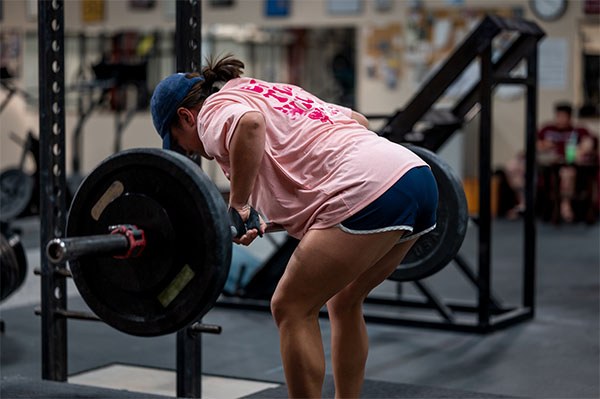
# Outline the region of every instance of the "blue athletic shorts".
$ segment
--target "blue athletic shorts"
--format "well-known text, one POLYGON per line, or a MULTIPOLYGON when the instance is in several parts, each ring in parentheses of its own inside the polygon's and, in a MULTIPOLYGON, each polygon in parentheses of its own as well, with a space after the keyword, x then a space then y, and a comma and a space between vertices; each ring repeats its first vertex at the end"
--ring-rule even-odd
POLYGON ((436 181, 429 167, 425 166, 411 169, 395 183, 392 187, 371 203, 354 215, 343 221, 339 226, 343 231, 353 234, 369 234, 395 230, 405 230, 411 233, 402 237, 399 242, 406 241, 426 233, 434 229, 436 224, 436 215, 438 203, 438 191, 436 181))

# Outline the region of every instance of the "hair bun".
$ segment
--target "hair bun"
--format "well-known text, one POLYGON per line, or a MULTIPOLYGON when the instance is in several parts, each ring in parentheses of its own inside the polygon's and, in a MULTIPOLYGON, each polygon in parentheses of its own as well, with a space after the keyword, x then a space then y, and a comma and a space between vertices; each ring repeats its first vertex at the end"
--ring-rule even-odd
POLYGON ((230 54, 219 59, 212 58, 208 60, 207 65, 202 70, 202 74, 206 82, 209 86, 218 81, 226 82, 232 79, 239 78, 243 72, 244 64, 243 62, 235 58, 230 54))
POLYGON ((215 82, 217 80, 218 76, 217 72, 210 68, 210 67, 206 67, 202 70, 202 74, 206 82, 211 83, 215 82))

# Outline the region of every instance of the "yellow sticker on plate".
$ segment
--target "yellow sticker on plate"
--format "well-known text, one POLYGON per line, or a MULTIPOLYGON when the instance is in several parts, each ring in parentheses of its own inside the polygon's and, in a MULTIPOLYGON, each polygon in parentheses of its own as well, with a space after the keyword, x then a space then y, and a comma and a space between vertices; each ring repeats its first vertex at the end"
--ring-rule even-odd
POLYGON ((161 304, 164 308, 168 307, 172 302, 180 293, 193 278, 195 275, 194 271, 186 264, 180 271, 166 288, 158 295, 158 299, 161 304))

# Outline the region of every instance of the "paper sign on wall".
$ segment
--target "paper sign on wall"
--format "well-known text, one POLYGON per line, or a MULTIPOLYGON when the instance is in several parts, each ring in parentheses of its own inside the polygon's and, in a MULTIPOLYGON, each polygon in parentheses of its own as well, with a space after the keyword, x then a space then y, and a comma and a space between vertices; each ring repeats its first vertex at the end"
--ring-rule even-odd
POLYGON ((541 42, 539 48, 538 73, 539 87, 546 89, 552 89, 561 90, 566 88, 567 80, 568 58, 569 60, 568 49, 568 44, 566 39, 562 38, 546 38, 541 42))

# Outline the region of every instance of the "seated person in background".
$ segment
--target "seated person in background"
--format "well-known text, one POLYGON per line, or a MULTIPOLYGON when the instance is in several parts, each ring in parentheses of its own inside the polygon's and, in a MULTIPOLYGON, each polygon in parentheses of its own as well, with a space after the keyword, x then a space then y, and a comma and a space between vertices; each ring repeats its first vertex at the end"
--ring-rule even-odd
POLYGON ((519 151, 516 156, 512 158, 505 164, 504 169, 506 182, 513 191, 515 196, 516 205, 505 214, 508 219, 516 219, 521 215, 525 208, 525 197, 524 193, 525 185, 525 155, 524 151, 519 151))
MULTIPOLYGON (((568 103, 562 102, 555 105, 554 121, 538 131, 537 138, 537 161, 540 166, 546 166, 559 165, 558 174, 558 180, 560 196, 560 216, 566 222, 573 222, 574 214, 572 207, 572 200, 575 194, 575 185, 577 174, 576 165, 588 164, 597 162, 596 147, 596 138, 586 129, 582 127, 575 127, 572 122, 572 106, 568 103)), ((524 154, 521 150, 515 158, 510 159, 505 166, 506 181, 516 194, 517 205, 506 215, 510 218, 516 218, 524 208, 525 161, 524 154)))
POLYGON ((591 161, 594 147, 594 138, 587 129, 580 127, 575 127, 572 122, 572 106, 568 103, 564 102, 556 104, 554 122, 544 126, 538 133, 538 141, 537 145, 538 155, 538 162, 540 166, 561 165, 558 171, 558 179, 560 198, 560 216, 566 222, 572 222, 574 218, 572 203, 575 193, 575 185, 577 174, 576 166, 591 161))

